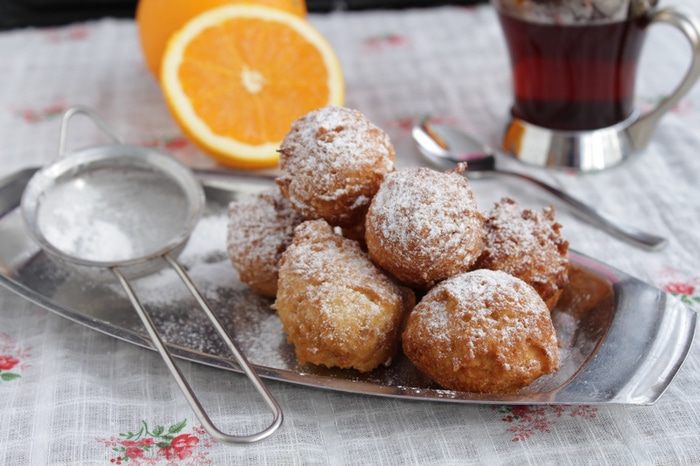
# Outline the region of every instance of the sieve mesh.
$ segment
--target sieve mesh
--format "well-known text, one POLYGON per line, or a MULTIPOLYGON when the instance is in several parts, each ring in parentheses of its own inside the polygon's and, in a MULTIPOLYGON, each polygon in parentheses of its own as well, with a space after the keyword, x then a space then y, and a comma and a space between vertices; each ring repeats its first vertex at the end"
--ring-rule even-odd
POLYGON ((177 182, 163 173, 138 166, 120 167, 116 168, 108 166, 84 169, 64 176, 44 192, 39 199, 37 214, 37 229, 52 246, 66 255, 76 259, 103 262, 120 262, 148 256, 156 252, 175 237, 181 234, 190 210, 186 194, 177 182))

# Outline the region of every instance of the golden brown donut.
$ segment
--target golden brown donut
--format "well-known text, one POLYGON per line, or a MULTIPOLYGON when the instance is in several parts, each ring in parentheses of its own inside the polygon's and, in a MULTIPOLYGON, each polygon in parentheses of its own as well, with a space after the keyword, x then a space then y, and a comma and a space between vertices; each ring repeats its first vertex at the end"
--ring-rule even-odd
POLYGON ((341 107, 330 106, 309 113, 293 123, 280 148, 281 174, 277 180, 282 192, 291 202, 294 208, 308 219, 324 219, 334 226, 352 226, 362 219, 372 198, 378 189, 386 174, 394 170, 394 149, 386 133, 372 123, 359 111, 341 107))
POLYGON ((258 293, 265 296, 274 297, 277 289, 278 262, 283 252, 292 241, 294 227, 302 222, 303 218, 292 209, 287 199, 282 196, 277 187, 273 189, 238 200, 231 203, 228 210, 229 220, 227 240, 227 251, 234 268, 238 271, 241 281, 258 293))
POLYGON ((479 270, 457 275, 440 283, 427 294, 410 314, 402 337, 404 353, 419 369, 443 387, 454 390, 485 393, 510 393, 528 385, 540 376, 554 372, 559 366, 559 352, 549 310, 535 290, 523 281, 500 271, 479 270))
POLYGON ((483 217, 478 210, 473 194, 467 179, 457 172, 443 173, 426 168, 408 168, 389 174, 373 199, 366 217, 366 239, 368 251, 373 261, 406 285, 426 289, 446 278, 469 270, 482 252, 484 238, 483 217))
POLYGON ((413 294, 398 286, 373 265, 357 243, 333 232, 332 227, 322 220, 306 221, 296 228, 293 243, 283 255, 280 264, 277 300, 275 306, 289 340, 294 346, 299 363, 310 363, 329 367, 352 368, 365 373, 391 360, 397 347, 401 323, 406 312, 414 303, 413 294))
POLYGON ((519 278, 535 288, 550 309, 554 307, 568 281, 568 242, 561 237, 561 225, 556 222, 554 209, 550 207, 544 209, 541 213, 528 209, 521 209, 515 200, 506 197, 497 202, 486 220, 486 244, 484 251, 477 264, 477 268, 484 268, 503 271, 519 278))

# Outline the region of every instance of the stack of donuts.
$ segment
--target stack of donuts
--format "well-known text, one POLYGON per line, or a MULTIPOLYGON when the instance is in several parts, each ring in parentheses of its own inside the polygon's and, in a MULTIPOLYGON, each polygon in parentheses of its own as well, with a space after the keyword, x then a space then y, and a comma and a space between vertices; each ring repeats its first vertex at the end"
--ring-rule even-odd
POLYGON ((395 151, 387 135, 358 111, 335 106, 314 111, 294 122, 281 147, 281 174, 272 190, 234 202, 229 209, 228 254, 242 281, 257 293, 275 298, 274 306, 299 362, 367 372, 390 362, 399 348, 424 373, 444 388, 481 393, 512 393, 559 368, 559 350, 550 314, 568 280, 567 242, 562 238, 551 207, 539 212, 522 208, 511 198, 501 199, 486 216, 479 211, 463 167, 444 173, 425 168, 395 169, 395 151))

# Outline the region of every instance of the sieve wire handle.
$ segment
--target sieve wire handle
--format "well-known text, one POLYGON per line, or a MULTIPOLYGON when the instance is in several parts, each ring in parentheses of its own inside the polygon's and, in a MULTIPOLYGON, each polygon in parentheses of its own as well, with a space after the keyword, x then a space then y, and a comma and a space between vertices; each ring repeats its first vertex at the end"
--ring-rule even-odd
POLYGON ((191 408, 205 429, 212 437, 221 442, 237 444, 249 444, 265 439, 279 428, 283 420, 283 414, 280 406, 228 334, 221 323, 216 317, 191 279, 180 263, 166 254, 161 257, 173 268, 193 296, 231 352, 239 365, 273 413, 272 423, 262 431, 253 434, 237 436, 224 433, 215 426, 199 401, 191 387, 174 361, 173 357, 158 333, 152 320, 140 302, 129 281, 117 267, 111 269, 125 291, 130 301, 143 323, 156 349, 162 358, 183 393, 191 408))
POLYGON ((120 139, 115 135, 111 129, 95 112, 88 108, 83 106, 74 106, 67 110, 62 117, 59 137, 58 152, 58 158, 62 157, 66 155, 66 144, 68 132, 68 125, 71 119, 76 115, 83 115, 87 117, 107 136, 116 144, 121 144, 120 139))

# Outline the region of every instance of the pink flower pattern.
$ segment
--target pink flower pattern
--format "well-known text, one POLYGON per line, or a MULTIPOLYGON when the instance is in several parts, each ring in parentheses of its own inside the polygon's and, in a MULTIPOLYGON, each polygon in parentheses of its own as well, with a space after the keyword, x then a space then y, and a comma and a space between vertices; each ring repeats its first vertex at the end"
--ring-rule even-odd
POLYGON ((88 27, 83 25, 77 25, 73 26, 56 28, 47 28, 41 31, 48 42, 56 44, 66 42, 72 42, 86 40, 90 35, 90 31, 88 27))
POLYGON ((58 100, 51 104, 43 107, 26 107, 15 110, 15 114, 29 124, 34 124, 53 119, 63 114, 68 107, 63 100, 58 100))
POLYGON ((698 287, 690 283, 682 282, 669 282, 662 288, 667 292, 677 297, 685 304, 691 307, 700 306, 700 293, 698 293, 698 287))
POLYGON ((409 45, 409 40, 405 37, 395 33, 388 33, 385 34, 367 37, 364 41, 364 45, 368 50, 377 51, 382 51, 390 49, 405 47, 409 45))
POLYGON ((660 282, 660 287, 666 292, 675 296, 688 306, 696 310, 700 310, 700 277, 691 277, 672 267, 666 267, 659 272, 660 282))
POLYGON ((552 425, 553 419, 560 418, 568 413, 572 417, 577 417, 590 420, 597 418, 597 407, 584 405, 572 406, 553 405, 555 406, 502 406, 493 408, 503 415, 501 420, 509 425, 506 430, 511 436, 511 441, 518 442, 527 440, 537 433, 549 433, 552 425))
POLYGON ((30 348, 21 346, 11 337, 4 333, 0 333, 0 385, 4 382, 9 382, 21 378, 21 371, 30 366, 26 362, 30 357, 30 348))
POLYGON ((0 355, 0 371, 7 371, 13 369, 19 362, 19 360, 9 355, 0 355))
POLYGON ((212 464, 208 451, 213 446, 213 441, 201 426, 194 426, 189 434, 182 432, 187 424, 187 420, 182 420, 167 427, 160 425, 150 428, 146 422, 142 421, 140 428, 137 432, 120 433, 118 437, 100 438, 96 440, 117 455, 110 458, 110 463, 117 465, 128 464, 132 466, 158 465, 181 466, 208 465, 212 464))
POLYGON ((173 136, 155 139, 150 139, 142 142, 142 146, 148 147, 157 148, 172 152, 178 151, 186 148, 190 146, 189 140, 185 137, 180 135, 175 135, 177 136, 173 136))

